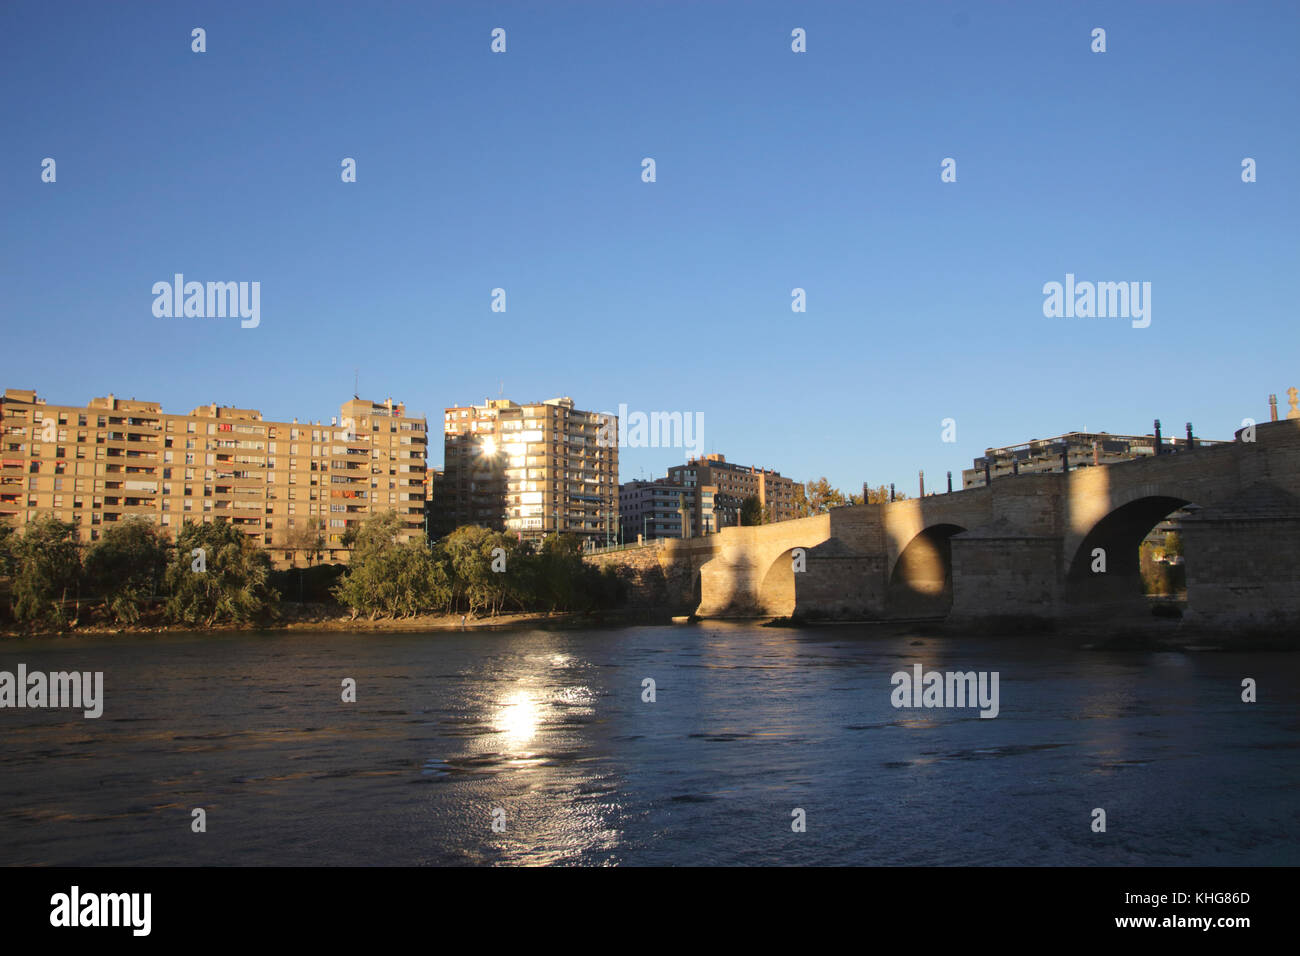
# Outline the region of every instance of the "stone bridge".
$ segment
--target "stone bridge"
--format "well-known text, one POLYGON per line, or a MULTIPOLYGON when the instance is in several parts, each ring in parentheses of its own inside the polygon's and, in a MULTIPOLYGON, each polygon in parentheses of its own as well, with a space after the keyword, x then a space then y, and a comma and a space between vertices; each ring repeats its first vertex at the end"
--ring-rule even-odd
POLYGON ((886 504, 843 507, 816 516, 755 527, 732 528, 661 551, 660 561, 686 560, 701 617, 815 617, 876 620, 947 617, 955 620, 1104 618, 1144 610, 1138 556, 1140 541, 1168 515, 1188 505, 1199 509, 1181 523, 1187 579, 1187 620, 1210 626, 1293 627, 1300 618, 1300 419, 1255 425, 1255 441, 1244 441, 1240 431, 1232 443, 1060 473, 999 477, 990 486, 886 504))

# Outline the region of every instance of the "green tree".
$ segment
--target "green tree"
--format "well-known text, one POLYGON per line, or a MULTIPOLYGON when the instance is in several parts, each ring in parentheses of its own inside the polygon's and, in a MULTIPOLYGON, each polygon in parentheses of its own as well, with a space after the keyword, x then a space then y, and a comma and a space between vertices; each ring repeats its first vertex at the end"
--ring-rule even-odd
POLYGON ((379 616, 410 617, 423 612, 444 609, 450 603, 452 591, 446 568, 425 545, 423 540, 400 541, 400 536, 409 532, 396 512, 388 511, 367 518, 351 536, 352 554, 347 571, 333 591, 336 598, 351 609, 354 616, 365 612, 372 620, 379 616))
POLYGON ((15 530, 13 525, 7 520, 0 520, 0 578, 9 578, 12 573, 13 562, 10 545, 14 538, 15 530))
POLYGON ((763 509, 757 496, 748 496, 742 500, 740 512, 740 522, 742 526, 755 526, 763 523, 763 509))
POLYGON ((168 565, 168 545, 152 522, 142 517, 133 517, 108 526, 100 540, 92 545, 85 558, 86 577, 90 586, 104 601, 105 609, 118 624, 134 624, 139 620, 141 611, 156 592, 168 565))
POLYGON ((68 598, 77 596, 82 564, 74 525, 47 516, 28 524, 21 536, 10 535, 6 549, 11 573, 11 609, 16 620, 22 623, 62 626, 68 623, 65 605, 68 598))
POLYGON ((394 510, 387 510, 368 517, 358 525, 347 529, 342 540, 344 547, 352 549, 352 559, 363 558, 381 552, 398 543, 399 536, 408 532, 401 519, 394 510))
POLYGON ((280 595, 269 584, 271 564, 268 554, 250 540, 238 527, 220 520, 213 523, 188 523, 182 526, 177 541, 177 553, 165 572, 165 583, 170 594, 166 606, 167 617, 173 621, 209 626, 220 621, 246 622, 274 612, 280 595), (203 571, 196 570, 195 550, 203 551, 203 571))
POLYGON ((490 613, 495 616, 503 611, 509 603, 522 610, 532 601, 535 591, 536 567, 531 550, 516 535, 506 532, 498 532, 489 536, 482 545, 486 548, 491 574, 482 590, 482 596, 490 613))
POLYGON ((484 611, 498 613, 509 599, 522 607, 528 598, 534 576, 534 568, 528 566, 528 553, 514 536, 471 525, 457 528, 441 542, 441 551, 446 557, 453 588, 455 606, 474 614, 484 611), (501 547, 505 553, 494 558, 493 550, 501 547), (502 571, 493 570, 494 566, 506 568, 502 571))
POLYGON ((543 539, 537 559, 536 589, 533 596, 538 606, 553 611, 577 609, 583 604, 581 586, 586 574, 587 567, 582 559, 582 542, 576 535, 550 534, 543 539))

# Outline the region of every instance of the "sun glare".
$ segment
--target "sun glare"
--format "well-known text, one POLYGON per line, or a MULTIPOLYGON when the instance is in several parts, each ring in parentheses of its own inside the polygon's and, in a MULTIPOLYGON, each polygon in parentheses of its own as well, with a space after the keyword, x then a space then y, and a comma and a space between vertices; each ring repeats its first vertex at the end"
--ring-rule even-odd
POLYGON ((497 719, 501 732, 509 743, 517 745, 526 743, 536 734, 540 720, 540 709, 537 702, 526 692, 518 692, 505 700, 497 719))

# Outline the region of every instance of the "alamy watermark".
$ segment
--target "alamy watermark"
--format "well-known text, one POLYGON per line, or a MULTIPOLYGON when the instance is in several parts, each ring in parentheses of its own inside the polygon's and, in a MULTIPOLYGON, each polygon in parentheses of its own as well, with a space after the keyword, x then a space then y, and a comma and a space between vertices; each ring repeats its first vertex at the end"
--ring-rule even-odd
POLYGON ((85 719, 98 719, 103 713, 103 672, 28 672, 26 665, 19 663, 16 672, 0 671, 0 708, 64 708, 83 709, 85 719))
POLYGON ((153 284, 151 293, 156 297, 153 304, 153 316, 161 318, 213 318, 240 317, 242 328, 256 328, 260 323, 260 282, 185 282, 183 274, 174 274, 174 282, 160 281, 153 284))
POLYGON ((1041 289, 1044 295, 1043 316, 1050 318, 1066 317, 1071 318, 1132 318, 1132 328, 1147 328, 1151 321, 1151 282, 1106 282, 1076 281, 1074 273, 1066 273, 1064 284, 1054 281, 1046 282, 1041 289))
POLYGON ((620 403, 617 416, 609 412, 602 412, 596 442, 598 447, 613 447, 617 440, 618 447, 637 448, 683 448, 696 458, 703 450, 704 416, 702 412, 658 411, 629 411, 627 403, 620 403), (617 420, 617 434, 613 433, 617 420))
POLYGON ((50 897, 51 908, 50 925, 57 928, 98 927, 129 927, 135 937, 148 936, 151 931, 151 893, 101 893, 83 892, 74 884, 68 893, 57 893, 50 897))
POLYGON ((894 708, 909 708, 916 707, 935 708, 980 707, 980 718, 997 718, 999 711, 999 672, 949 672, 945 674, 935 671, 924 672, 921 664, 914 664, 910 674, 906 671, 895 672, 890 679, 895 688, 891 693, 891 703, 894 708))

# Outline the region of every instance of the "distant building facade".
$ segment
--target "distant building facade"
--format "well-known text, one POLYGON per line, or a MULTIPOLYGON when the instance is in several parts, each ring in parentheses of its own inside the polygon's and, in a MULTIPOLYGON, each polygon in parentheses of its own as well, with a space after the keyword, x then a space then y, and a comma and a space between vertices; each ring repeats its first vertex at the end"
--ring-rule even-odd
MULTIPOLYGON (((795 488, 797 483, 773 470, 729 463, 723 455, 711 454, 701 458, 691 458, 686 464, 669 467, 667 479, 670 483, 702 491, 696 499, 695 519, 697 527, 703 528, 708 524, 706 506, 711 500, 718 511, 728 512, 733 502, 740 502, 749 497, 755 497, 767 512, 769 521, 780 521, 801 517, 796 508, 795 488)), ((715 516, 711 520, 715 529, 735 522, 719 525, 715 516)), ((737 504, 735 508, 738 517, 739 508, 737 504)))
POLYGON ((444 412, 444 496, 447 514, 441 519, 443 526, 473 524, 516 533, 524 540, 536 540, 555 532, 576 534, 592 545, 618 540, 618 445, 600 441, 606 420, 600 413, 578 410, 570 397, 522 405, 506 399, 488 400, 484 405, 448 407, 444 412))
POLYGON ((268 551, 278 566, 287 565, 315 531, 322 541, 321 560, 347 561, 343 536, 370 515, 391 509, 402 519, 408 540, 423 532, 426 485, 427 424, 423 417, 408 417, 404 404, 354 399, 341 405, 341 416, 329 424, 264 421, 259 411, 212 404, 196 408, 187 415, 164 413, 156 402, 97 397, 85 406, 49 404, 32 390, 6 389, 0 404, 0 514, 20 527, 46 513, 77 525, 81 542, 97 541, 105 527, 133 515, 143 516, 174 532, 185 523, 227 520, 268 551))
POLYGON ((696 537, 738 524, 741 499, 718 492, 715 486, 690 486, 675 483, 666 477, 653 480, 636 480, 620 485, 620 515, 624 540, 696 537))
MULTIPOLYGON (((1107 464, 1156 455, 1156 434, 1138 436, 1083 432, 1072 432, 1052 438, 1037 440, 1018 445, 986 450, 985 456, 974 459, 972 468, 963 471, 963 488, 983 487, 985 483, 986 466, 991 480, 1007 475, 1052 472, 1107 464)), ((1162 453, 1174 453, 1189 449, 1189 439, 1161 436, 1160 443, 1162 453)), ((1190 440, 1195 447, 1207 447, 1222 443, 1194 437, 1190 440)))

